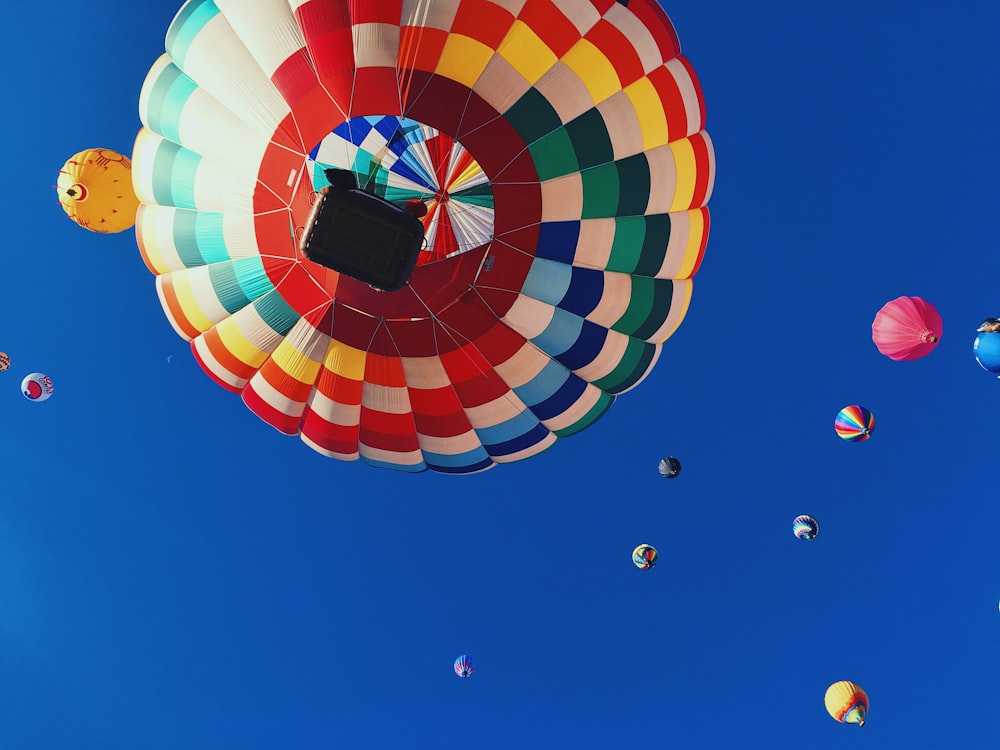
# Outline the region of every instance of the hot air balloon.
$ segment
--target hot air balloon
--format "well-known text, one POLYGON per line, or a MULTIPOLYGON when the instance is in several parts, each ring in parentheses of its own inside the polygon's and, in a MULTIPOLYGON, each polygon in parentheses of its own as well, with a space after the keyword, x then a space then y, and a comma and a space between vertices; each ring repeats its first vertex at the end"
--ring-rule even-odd
POLYGON ((134 227, 138 202, 132 186, 132 166, 129 158, 110 149, 93 148, 82 151, 72 156, 60 169, 56 187, 60 202, 67 215, 75 222, 86 229, 100 233, 116 233, 134 227))
POLYGON ((793 521, 793 532, 798 539, 805 540, 811 540, 815 539, 819 532, 819 525, 817 520, 809 515, 799 515, 793 521))
MULTIPOLYGON (((657 0, 493 3, 480 0, 415 0, 405 3, 346 3, 341 0, 256 0, 252 3, 188 1, 167 33, 167 52, 151 68, 140 94, 141 129, 133 153, 138 212, 136 236, 166 314, 206 372, 269 424, 327 456, 401 470, 470 473, 536 455, 597 420, 618 396, 644 380, 684 316, 707 239, 715 160, 699 84, 657 0), (425 245, 402 289, 387 292, 303 256, 298 244, 328 169, 353 170, 358 190, 401 207, 414 198, 426 203, 425 245)), ((373 258, 392 244, 385 226, 369 222, 362 233, 373 258)))
POLYGON ((875 419, 871 411, 859 405, 849 405, 840 410, 835 420, 835 429, 837 433, 843 440, 851 442, 861 442, 867 440, 875 426, 875 419))
POLYGON ((468 678, 475 671, 475 664, 473 658, 467 655, 462 655, 457 658, 454 663, 454 670, 457 675, 462 678, 468 678))
POLYGON ((51 379, 46 375, 38 372, 26 375, 23 379, 21 385, 22 394, 29 400, 41 402, 46 400, 52 395, 53 389, 53 385, 51 379))
POLYGON ((828 712, 833 718, 842 723, 853 723, 863 727, 869 707, 868 696, 860 686, 850 681, 838 681, 829 686, 825 695, 825 705, 828 712))
POLYGON ((989 372, 1000 375, 1000 332, 993 332, 990 318, 978 327, 979 333, 974 342, 974 355, 981 367, 989 372))
POLYGON ((6 371, 9 367, 11 362, 8 354, 4 352, 0 352, 0 371, 6 371))
POLYGON ((639 568, 644 570, 649 569, 656 565, 658 558, 658 554, 655 548, 647 544, 640 544, 633 550, 632 557, 633 563, 639 568))
POLYGON ((936 347, 942 334, 942 320, 935 307, 920 297, 901 296, 885 304, 878 312, 872 324, 872 338, 880 352, 894 360, 914 360, 926 356, 936 347))
POLYGON ((658 468, 660 475, 665 478, 674 478, 681 472, 681 466, 680 461, 675 457, 669 456, 660 460, 658 468))

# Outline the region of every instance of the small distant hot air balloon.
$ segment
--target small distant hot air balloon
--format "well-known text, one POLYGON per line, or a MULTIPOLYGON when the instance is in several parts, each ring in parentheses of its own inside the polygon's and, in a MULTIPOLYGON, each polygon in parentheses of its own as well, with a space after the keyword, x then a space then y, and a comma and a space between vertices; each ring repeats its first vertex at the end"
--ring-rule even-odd
POLYGON ((681 466, 680 461, 675 457, 669 456, 660 460, 658 467, 658 470, 661 476, 665 478, 675 478, 681 472, 681 466))
POLYGON ((632 557, 633 563, 639 568, 644 570, 649 569, 656 565, 658 558, 658 554, 655 548, 647 544, 641 544, 633 550, 632 557))
POLYGON ((872 338, 880 352, 894 360, 914 360, 926 356, 937 346, 943 331, 942 320, 935 307, 922 298, 903 296, 886 303, 879 311, 872 324, 872 338))
POLYGON ((6 371, 9 367, 11 362, 8 354, 4 352, 0 352, 0 371, 6 371))
POLYGON ((989 372, 1000 375, 1000 321, 996 318, 986 318, 977 329, 979 333, 974 342, 974 354, 981 367, 989 372))
POLYGON ((835 420, 835 429, 837 433, 843 440, 851 442, 861 442, 868 439, 875 426, 875 419, 871 411, 864 407, 857 405, 849 405, 840 410, 835 420))
POLYGON ((819 531, 819 525, 817 520, 813 517, 809 515, 799 515, 793 521, 793 532, 798 539, 805 540, 811 540, 815 539, 819 531))
POLYGON ((46 401, 52 394, 53 390, 53 386, 52 382, 48 376, 44 374, 35 372, 25 376, 21 384, 21 391, 26 398, 32 401, 46 401))
POLYGON ((829 686, 825 695, 825 705, 828 712, 833 718, 842 723, 853 723, 863 726, 865 722, 869 706, 868 696, 860 686, 850 681, 838 681, 829 686))
POLYGON ((100 233, 117 233, 134 226, 139 202, 132 185, 131 160, 127 157, 110 149, 87 149, 72 156, 60 170, 56 187, 60 202, 68 216, 76 223, 89 230, 100 233))
POLYGON ((475 669, 475 664, 473 658, 467 655, 461 655, 454 661, 454 670, 457 676, 464 678, 469 678, 475 669))

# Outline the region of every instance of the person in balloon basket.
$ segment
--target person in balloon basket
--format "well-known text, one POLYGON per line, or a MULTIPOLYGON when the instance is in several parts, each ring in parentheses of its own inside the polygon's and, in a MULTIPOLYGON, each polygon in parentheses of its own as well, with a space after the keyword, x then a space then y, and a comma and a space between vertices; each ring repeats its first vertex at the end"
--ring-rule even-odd
POLYGON ((978 332, 1000 332, 1000 319, 991 317, 984 320, 977 329, 978 332))

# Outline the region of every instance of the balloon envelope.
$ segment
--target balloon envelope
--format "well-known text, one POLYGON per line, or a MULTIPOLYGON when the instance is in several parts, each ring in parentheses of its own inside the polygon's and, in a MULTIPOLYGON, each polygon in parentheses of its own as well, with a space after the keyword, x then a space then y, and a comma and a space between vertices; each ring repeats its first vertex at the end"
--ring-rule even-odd
POLYGON ((113 150, 96 148, 82 151, 72 156, 60 170, 56 187, 60 202, 67 215, 77 224, 91 231, 102 233, 117 233, 132 227, 135 223, 138 200, 132 186, 132 166, 129 158, 113 150))
POLYGON ((52 395, 53 389, 52 382, 48 376, 38 372, 29 374, 23 378, 21 385, 22 394, 28 399, 32 401, 45 401, 52 395))
POLYGON ((658 560, 658 554, 655 548, 647 544, 640 544, 633 550, 632 557, 633 563, 639 568, 644 570, 655 566, 658 560))
POLYGON ((467 655, 462 655, 457 658, 454 663, 454 670, 457 675, 462 678, 470 677, 475 669, 475 664, 472 658, 467 655))
POLYGON ((838 681, 829 686, 825 695, 825 705, 828 712, 833 718, 842 723, 854 723, 860 725, 864 725, 869 706, 868 696, 860 686, 850 681, 838 681))
POLYGON ((1000 333, 986 332, 978 334, 974 342, 974 354, 977 361, 983 369, 995 374, 1000 373, 1000 333))
POLYGON ((680 461, 675 457, 669 456, 660 460, 658 467, 658 470, 661 476, 665 478, 674 478, 681 472, 681 466, 680 461))
POLYGON ((207 373, 272 426, 330 457, 402 470, 470 473, 535 455, 600 418, 618 396, 644 380, 683 317, 707 240, 708 210, 715 168, 700 86, 657 0, 591 1, 346 3, 342 0, 255 0, 251 2, 188 2, 167 33, 167 53, 151 67, 140 95, 141 129, 132 152, 140 207, 135 232, 165 312, 207 373), (359 184, 400 207, 413 198, 425 202, 425 247, 405 287, 386 293, 304 258, 295 240, 329 167, 352 170, 359 184))
POLYGON ((815 539, 819 531, 819 525, 817 520, 811 516, 807 515, 799 515, 793 521, 793 532, 797 538, 804 540, 811 540, 815 539))
POLYGON ((843 440, 851 442, 862 442, 869 438, 875 425, 875 419, 871 411, 864 407, 857 405, 850 405, 843 408, 838 414, 835 420, 835 431, 843 440))
POLYGON ((879 310, 872 324, 872 338, 880 352, 895 360, 914 360, 926 356, 937 346, 943 331, 942 319, 933 305, 919 297, 901 296, 887 303, 879 310))

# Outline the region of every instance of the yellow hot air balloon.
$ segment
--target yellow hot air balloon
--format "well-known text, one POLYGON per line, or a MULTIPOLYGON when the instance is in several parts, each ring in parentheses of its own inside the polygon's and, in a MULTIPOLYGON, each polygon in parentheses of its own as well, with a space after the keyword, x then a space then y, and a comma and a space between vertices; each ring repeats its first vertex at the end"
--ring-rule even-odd
POLYGON ((825 705, 828 712, 833 718, 842 723, 854 723, 860 726, 864 725, 869 705, 868 696, 860 686, 850 681, 838 681, 829 686, 825 695, 825 705))
POLYGON ((131 228, 135 223, 138 200, 133 190, 131 159, 113 150, 96 148, 82 151, 71 157, 60 170, 56 187, 61 205, 67 214, 74 222, 91 231, 102 233, 116 233, 131 228))

